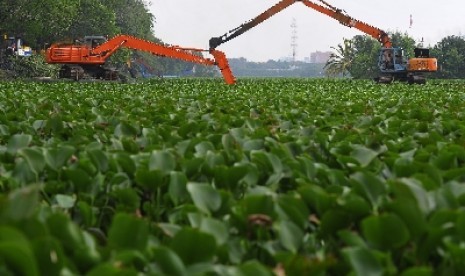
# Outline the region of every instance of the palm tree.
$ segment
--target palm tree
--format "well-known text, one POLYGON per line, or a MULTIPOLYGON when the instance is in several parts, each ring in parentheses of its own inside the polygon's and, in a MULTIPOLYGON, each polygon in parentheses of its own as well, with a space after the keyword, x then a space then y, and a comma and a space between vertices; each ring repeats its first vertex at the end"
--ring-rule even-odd
POLYGON ((354 52, 352 46, 352 41, 349 39, 345 39, 342 45, 340 44, 336 47, 330 47, 337 52, 331 54, 329 58, 324 67, 326 75, 332 77, 340 76, 344 77, 349 74, 349 70, 352 64, 353 58, 353 54, 354 52))

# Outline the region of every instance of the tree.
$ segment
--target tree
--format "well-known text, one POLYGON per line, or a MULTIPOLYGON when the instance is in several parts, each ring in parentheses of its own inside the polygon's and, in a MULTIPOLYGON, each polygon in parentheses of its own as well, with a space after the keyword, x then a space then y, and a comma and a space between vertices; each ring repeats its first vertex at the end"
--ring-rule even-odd
POLYGON ((66 34, 70 26, 77 14, 78 2, 65 0, 46 0, 38 1, 18 0, 14 1, 0 0, 0 25, 4 34, 15 36, 20 36, 32 47, 36 49, 42 48, 45 42, 54 40, 66 34))
POLYGON ((406 33, 395 32, 395 33, 390 34, 391 39, 393 47, 400 47, 404 49, 404 55, 409 57, 413 57, 414 55, 414 50, 416 46, 415 40, 406 33))
POLYGON ((150 12, 145 2, 141 0, 101 0, 104 5, 114 11, 115 15, 115 19, 116 25, 122 33, 146 39, 156 41, 153 32, 153 25, 155 18, 150 12))
POLYGON ((358 79, 362 79, 373 78, 379 75, 379 71, 377 63, 379 53, 381 46, 379 42, 369 36, 365 35, 357 35, 352 38, 352 42, 353 60, 349 70, 350 75, 354 78, 358 79))
POLYGON ((340 76, 338 75, 346 76, 349 72, 351 65, 352 65, 353 55, 352 41, 348 39, 344 39, 343 44, 340 44, 336 47, 330 47, 336 51, 336 52, 331 53, 330 57, 326 64, 324 68, 325 70, 325 74, 331 77, 340 76))
POLYGON ((465 78, 465 41, 462 37, 456 36, 449 36, 444 38, 436 44, 432 50, 432 56, 437 57, 438 61, 438 65, 440 70, 437 72, 436 77, 443 78, 465 78))
POLYGON ((79 3, 78 12, 76 17, 69 29, 67 34, 68 38, 74 39, 89 35, 105 35, 112 36, 120 32, 116 25, 116 16, 114 11, 97 0, 80 0, 79 3))

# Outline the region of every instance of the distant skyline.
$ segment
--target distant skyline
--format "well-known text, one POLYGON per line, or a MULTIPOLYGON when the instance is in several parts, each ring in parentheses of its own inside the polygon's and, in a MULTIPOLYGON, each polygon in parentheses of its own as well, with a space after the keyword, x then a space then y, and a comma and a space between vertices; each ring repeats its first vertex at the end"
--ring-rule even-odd
MULTIPOLYGON (((266 61, 270 59, 278 59, 292 56, 291 40, 292 30, 291 25, 294 18, 297 25, 297 59, 302 60, 312 52, 319 51, 328 51, 342 42, 344 38, 351 38, 363 32, 340 25, 337 21, 299 3, 296 3, 285 10, 240 36, 218 47, 230 58, 244 57, 251 61, 266 61)), ((210 38, 222 35, 228 31, 253 18, 280 1, 278 0, 151 0, 150 10, 156 18, 154 25, 155 35, 167 43, 185 47, 208 48, 208 42, 210 38)), ((423 38, 425 46, 433 45, 448 35, 462 35, 465 31, 465 20, 463 14, 465 7, 465 2, 457 0, 450 0, 443 2, 428 0, 393 1, 389 2, 376 0, 354 0, 349 2, 344 0, 326 0, 329 4, 344 10, 355 19, 362 21, 386 31, 397 31, 409 34, 419 43, 423 38), (410 15, 412 15, 413 24, 410 29, 410 15)))

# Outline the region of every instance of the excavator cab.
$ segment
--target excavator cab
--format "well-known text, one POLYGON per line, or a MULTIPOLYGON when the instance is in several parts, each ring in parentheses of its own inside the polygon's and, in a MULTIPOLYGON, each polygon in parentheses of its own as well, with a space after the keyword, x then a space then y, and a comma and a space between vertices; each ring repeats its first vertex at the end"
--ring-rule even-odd
POLYGON ((397 47, 393 48, 382 48, 379 55, 378 65, 381 72, 391 73, 400 72, 405 72, 407 65, 407 61, 404 55, 404 49, 397 47))
POLYGON ((84 39, 83 43, 92 49, 93 49, 106 42, 107 40, 107 38, 103 36, 85 36, 84 39))

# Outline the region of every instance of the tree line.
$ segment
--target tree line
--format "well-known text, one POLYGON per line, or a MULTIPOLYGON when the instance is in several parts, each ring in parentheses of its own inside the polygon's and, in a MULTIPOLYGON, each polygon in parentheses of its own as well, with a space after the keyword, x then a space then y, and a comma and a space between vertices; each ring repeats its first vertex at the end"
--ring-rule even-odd
MULTIPOLYGON (((344 39, 342 43, 332 48, 334 50, 325 67, 325 73, 329 76, 350 76, 357 79, 367 79, 377 77, 379 70, 377 64, 378 57, 381 45, 378 41, 366 35, 357 35, 350 39, 344 39)), ((430 47, 430 56, 438 58, 438 72, 431 74, 430 78, 443 78, 452 79, 465 78, 465 41, 464 37, 452 35, 444 38, 436 44, 430 47)), ((420 44, 416 44, 415 40, 406 33, 395 32, 390 35, 393 44, 397 47, 402 47, 406 56, 414 57, 414 47, 424 47, 420 44)))
MULTIPOLYGON (((125 34, 159 43, 163 43, 161 39, 154 36, 154 27, 155 17, 149 10, 147 3, 143 0, 37 0, 33 1, 27 0, 0 0, 0 31, 2 35, 21 37, 27 45, 38 51, 46 49, 51 44, 57 42, 72 42, 87 35, 103 35, 111 38, 117 34, 125 34)), ((119 50, 111 61, 120 66, 124 66, 128 60, 144 60, 144 67, 148 67, 154 75, 161 75, 165 74, 174 75, 183 73, 190 70, 202 74, 206 73, 204 69, 191 70, 195 65, 183 61, 157 57, 138 52, 119 50)), ((143 65, 137 64, 138 68, 143 65)))

